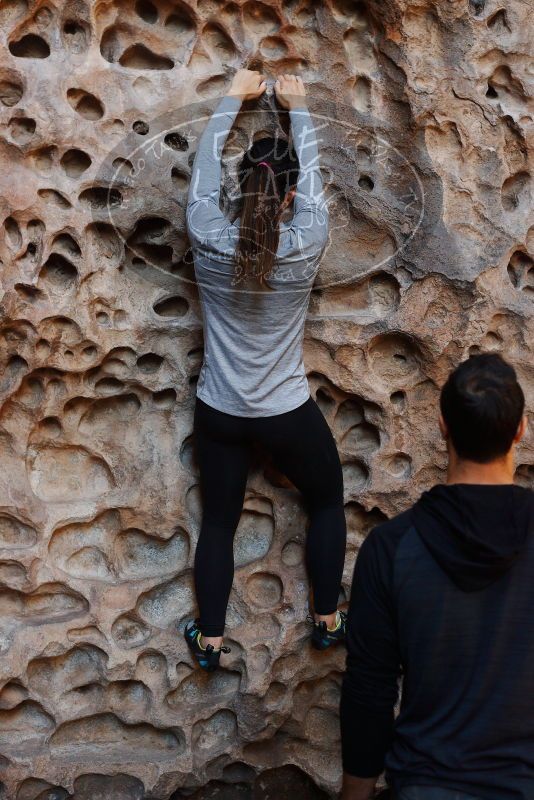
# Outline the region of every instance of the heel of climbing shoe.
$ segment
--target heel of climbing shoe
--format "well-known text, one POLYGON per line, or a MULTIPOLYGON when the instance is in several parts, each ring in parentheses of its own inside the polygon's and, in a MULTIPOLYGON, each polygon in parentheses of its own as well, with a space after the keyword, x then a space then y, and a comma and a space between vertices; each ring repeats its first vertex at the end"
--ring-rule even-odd
POLYGON ((347 617, 345 612, 338 610, 339 622, 337 628, 333 630, 329 630, 325 621, 316 622, 310 615, 307 619, 313 625, 313 629, 311 637, 311 643, 314 648, 318 650, 325 650, 334 645, 345 642, 346 636, 346 621, 347 617))
POLYGON ((184 637, 190 650, 202 669, 209 672, 215 671, 218 667, 221 653, 230 653, 230 647, 223 646, 219 649, 215 649, 211 644, 202 649, 200 642, 201 633, 197 619, 189 621, 184 630, 184 637))

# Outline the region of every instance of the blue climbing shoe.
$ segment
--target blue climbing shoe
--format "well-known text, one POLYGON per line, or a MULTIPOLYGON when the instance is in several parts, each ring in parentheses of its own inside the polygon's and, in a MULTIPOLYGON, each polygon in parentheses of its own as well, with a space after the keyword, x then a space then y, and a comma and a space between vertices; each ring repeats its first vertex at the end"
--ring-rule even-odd
POLYGON ((307 620, 313 624, 313 630, 311 638, 311 642, 313 647, 319 650, 324 650, 332 646, 345 641, 346 635, 346 624, 347 616, 345 612, 338 610, 338 619, 336 628, 332 630, 327 627, 326 621, 316 622, 313 616, 308 616, 307 620))
POLYGON ((201 632, 198 626, 198 620, 195 619, 190 621, 186 626, 184 632, 184 637, 194 657, 195 657, 202 669, 209 672, 216 670, 219 665, 219 661, 221 652, 229 653, 231 648, 223 646, 219 649, 216 649, 210 644, 203 648, 200 643, 201 632))

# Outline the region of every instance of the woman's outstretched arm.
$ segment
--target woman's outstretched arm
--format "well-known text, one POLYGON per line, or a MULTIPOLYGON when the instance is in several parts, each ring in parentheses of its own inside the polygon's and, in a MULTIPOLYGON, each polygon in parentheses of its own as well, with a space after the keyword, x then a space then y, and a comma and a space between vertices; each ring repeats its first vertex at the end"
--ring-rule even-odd
POLYGON ((214 248, 224 226, 231 223, 219 208, 221 180, 221 156, 227 137, 243 101, 259 97, 265 89, 265 83, 259 72, 247 70, 239 70, 235 75, 228 93, 221 98, 200 138, 193 164, 186 209, 186 222, 189 236, 193 244, 201 244, 209 248, 214 248))
POLYGON ((303 276, 316 267, 321 253, 328 239, 329 217, 320 168, 318 141, 318 133, 308 110, 303 82, 299 76, 285 75, 275 83, 276 96, 281 105, 289 111, 294 148, 299 160, 299 176, 297 181, 293 217, 289 230, 289 240, 288 249, 284 256, 284 262, 291 262, 290 272, 296 277, 303 276))

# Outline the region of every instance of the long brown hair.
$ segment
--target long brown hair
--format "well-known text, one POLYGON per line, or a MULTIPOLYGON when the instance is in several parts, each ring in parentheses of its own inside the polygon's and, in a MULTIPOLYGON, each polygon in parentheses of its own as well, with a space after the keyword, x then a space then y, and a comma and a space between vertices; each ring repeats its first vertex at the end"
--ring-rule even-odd
POLYGON ((265 137, 256 140, 244 156, 239 167, 239 179, 243 200, 240 228, 240 235, 235 254, 235 282, 238 283, 251 278, 261 288, 270 288, 264 280, 272 270, 278 247, 280 231, 279 222, 282 209, 281 205, 287 191, 295 186, 298 178, 299 162, 292 146, 287 141, 270 137, 265 137))

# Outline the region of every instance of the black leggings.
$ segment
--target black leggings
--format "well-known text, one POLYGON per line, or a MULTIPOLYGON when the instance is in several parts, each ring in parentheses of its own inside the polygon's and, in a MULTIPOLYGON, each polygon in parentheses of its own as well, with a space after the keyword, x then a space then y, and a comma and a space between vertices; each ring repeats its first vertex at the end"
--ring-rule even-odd
POLYGON ((310 519, 306 543, 306 560, 312 586, 315 612, 322 615, 334 613, 337 607, 344 563, 346 540, 346 524, 344 511, 342 470, 334 438, 324 417, 311 395, 306 402, 294 410, 269 417, 239 417, 216 410, 197 397, 194 418, 194 439, 199 470, 203 512, 201 529, 195 555, 195 586, 200 615, 199 627, 205 636, 223 636, 226 611, 234 575, 233 540, 243 507, 252 443, 257 442, 272 454, 275 466, 301 491, 310 519))

